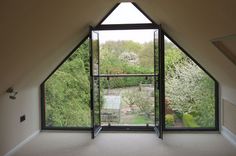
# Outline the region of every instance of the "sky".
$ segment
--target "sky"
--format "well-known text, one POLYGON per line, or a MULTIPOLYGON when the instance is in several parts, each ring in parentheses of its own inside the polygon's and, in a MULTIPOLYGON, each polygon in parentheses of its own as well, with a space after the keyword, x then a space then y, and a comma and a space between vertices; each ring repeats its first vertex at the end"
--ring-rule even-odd
POLYGON ((131 40, 135 42, 143 43, 153 41, 154 35, 154 30, 114 30, 110 31, 100 31, 99 34, 99 39, 100 43, 105 43, 105 42, 110 40, 114 41, 123 40, 131 40))
POLYGON ((122 24, 127 23, 125 24, 144 23, 151 23, 151 21, 146 18, 132 3, 128 2, 123 2, 110 14, 102 24, 122 24))
MULTIPOLYGON (((127 3, 121 3, 107 18, 102 24, 125 24, 144 23, 151 23, 135 6, 131 3, 125 2, 127 3)), ((99 35, 100 43, 104 43, 109 40, 117 41, 120 40, 131 40, 136 42, 143 43, 153 41, 154 35, 154 30, 114 30, 110 31, 99 31, 99 35)))

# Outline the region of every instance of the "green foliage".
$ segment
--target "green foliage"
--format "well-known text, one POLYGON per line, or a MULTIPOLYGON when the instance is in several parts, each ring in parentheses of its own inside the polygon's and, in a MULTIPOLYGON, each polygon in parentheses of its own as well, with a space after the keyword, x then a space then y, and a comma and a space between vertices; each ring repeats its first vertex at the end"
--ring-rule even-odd
MULTIPOLYGON (((211 78, 172 43, 167 41, 165 44, 165 76, 166 96, 170 100, 169 107, 179 116, 183 115, 183 122, 186 127, 214 127, 215 119, 215 113, 214 82, 211 78)), ((90 115, 90 68, 89 45, 87 39, 76 51, 45 83, 46 105, 46 125, 57 127, 89 127, 91 118, 90 115)), ((101 45, 100 54, 100 74, 154 74, 154 65, 153 42, 146 43, 142 44, 131 41, 110 41, 101 45)), ((101 78, 100 80, 102 88, 118 88, 138 86, 140 84, 154 84, 153 79, 148 79, 141 77, 133 77, 131 78, 111 78, 108 80, 101 78)), ((145 114, 145 118, 149 119, 154 112, 153 102, 147 94, 139 91, 127 94, 127 99, 130 100, 130 106, 134 104, 137 105, 141 112, 145 114)), ((174 122, 174 115, 166 114, 166 122, 167 126, 173 126, 174 122)), ((103 103, 103 90, 101 90, 101 103, 103 103)), ((98 54, 94 52, 94 57, 98 58, 98 54)), ((94 59, 94 65, 99 61, 94 59)), ((140 121, 145 119, 137 119, 137 123, 140 121)), ((157 108, 157 114, 158 112, 158 105, 157 108)), ((96 108, 98 111, 100 108, 96 108)))
POLYGON ((105 74, 138 74, 136 73, 143 74, 149 74, 154 72, 154 62, 153 57, 154 59, 153 48, 153 43, 151 42, 143 44, 131 41, 109 41, 101 45, 100 56, 100 73, 105 74), (132 56, 137 55, 136 60, 134 60, 128 61, 124 59, 124 55, 128 56, 132 56))
POLYGON ((47 80, 45 84, 46 104, 46 125, 56 127, 90 127, 90 94, 89 71, 89 58, 88 41, 86 41, 51 77, 47 80))
MULTIPOLYGON (((143 44, 131 41, 109 41, 101 45, 100 58, 100 73, 103 74, 149 74, 154 72, 153 47, 153 43, 151 42, 143 44)), ((110 79, 108 84, 108 81, 103 81, 102 79, 102 85, 107 89, 109 84, 110 89, 111 88, 116 88, 136 86, 140 83, 146 83, 151 81, 149 80, 145 80, 145 79, 141 77, 138 77, 134 78, 128 78, 124 79, 114 78, 110 79)))
POLYGON ((210 77, 206 76, 205 76, 199 85, 199 90, 198 95, 201 95, 201 99, 198 99, 199 106, 198 104, 197 107, 197 111, 194 112, 195 118, 197 122, 197 123, 203 127, 214 127, 215 125, 215 97, 214 86, 215 86, 214 82, 210 77))
POLYGON ((200 126, 195 122, 195 121, 192 115, 186 113, 184 114, 183 115, 183 121, 184 127, 192 128, 196 128, 200 126))
POLYGON ((143 77, 129 77, 123 78, 118 77, 114 78, 109 78, 109 80, 105 79, 100 79, 101 86, 104 86, 101 88, 106 88, 104 89, 110 88, 110 89, 126 87, 138 86, 140 84, 150 84, 154 83, 152 81, 154 80, 150 79, 147 79, 143 77))
POLYGON ((166 114, 165 117, 165 121, 166 127, 172 127, 174 124, 174 115, 170 114, 166 114))
POLYGON ((136 105, 139 109, 141 114, 142 112, 146 117, 150 119, 152 114, 154 113, 154 98, 149 96, 147 92, 143 91, 139 91, 133 92, 128 91, 122 96, 124 97, 122 97, 127 104, 132 107, 134 105, 136 105))
POLYGON ((152 121, 150 121, 150 119, 144 116, 135 116, 131 122, 133 124, 139 124, 148 123, 152 123, 152 121))
POLYGON ((169 105, 172 110, 179 114, 186 114, 184 113, 192 114, 197 123, 201 127, 214 127, 215 120, 214 115, 215 110, 214 105, 215 107, 214 88, 214 81, 210 77, 182 52, 176 47, 172 46, 172 50, 166 50, 166 59, 168 60, 166 64, 166 76, 165 74, 166 79, 165 83, 166 89, 166 97, 171 100, 169 105), (177 56, 176 58, 172 58, 172 56, 177 56))
POLYGON ((172 74, 176 74, 174 73, 175 71, 175 66, 178 64, 180 64, 184 62, 187 58, 183 52, 179 52, 181 51, 171 42, 167 41, 165 43, 165 71, 168 71, 169 75, 170 73, 172 74))

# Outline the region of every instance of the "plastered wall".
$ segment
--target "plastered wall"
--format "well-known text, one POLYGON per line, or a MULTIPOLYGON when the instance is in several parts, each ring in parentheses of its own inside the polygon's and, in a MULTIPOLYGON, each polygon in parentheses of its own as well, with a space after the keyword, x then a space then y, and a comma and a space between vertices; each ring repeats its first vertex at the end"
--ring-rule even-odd
POLYGON ((39 121, 39 91, 38 87, 34 86, 26 86, 22 87, 17 87, 18 93, 15 100, 9 99, 9 94, 5 93, 0 96, 0 126, 1 124, 0 133, 0 156, 4 155, 25 139, 30 136, 34 133, 39 130, 40 126, 39 121), (20 122, 20 116, 23 116, 21 115, 26 115, 26 119, 24 122, 20 122))

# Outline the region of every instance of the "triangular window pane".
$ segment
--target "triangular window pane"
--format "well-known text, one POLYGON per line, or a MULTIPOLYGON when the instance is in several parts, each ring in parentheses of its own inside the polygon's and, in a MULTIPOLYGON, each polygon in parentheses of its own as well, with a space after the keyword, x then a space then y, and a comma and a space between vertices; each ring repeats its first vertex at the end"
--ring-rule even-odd
POLYGON ((118 7, 101 23, 104 24, 129 24, 152 23, 149 19, 136 8, 132 3, 128 2, 122 2, 124 3, 120 3, 118 7))
POLYGON ((166 128, 176 129, 187 128, 193 129, 196 128, 212 128, 212 129, 216 127, 216 109, 215 82, 200 66, 173 43, 169 38, 165 37, 165 101, 166 99, 165 106, 165 116, 166 128))

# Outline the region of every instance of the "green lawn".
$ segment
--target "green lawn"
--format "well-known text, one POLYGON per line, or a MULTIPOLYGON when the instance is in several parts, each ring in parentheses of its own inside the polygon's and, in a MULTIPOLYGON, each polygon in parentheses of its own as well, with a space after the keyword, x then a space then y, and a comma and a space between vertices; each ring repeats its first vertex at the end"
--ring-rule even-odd
POLYGON ((150 119, 147 118, 143 116, 136 116, 132 119, 131 123, 134 124, 143 124, 150 123, 150 119))

